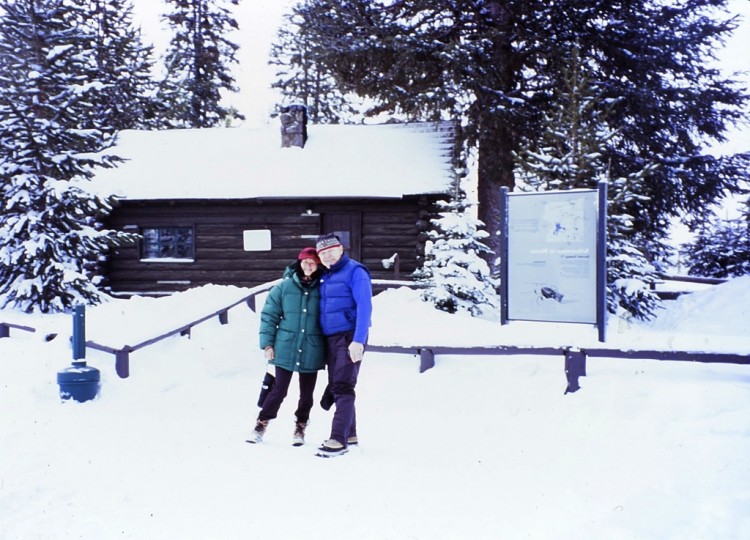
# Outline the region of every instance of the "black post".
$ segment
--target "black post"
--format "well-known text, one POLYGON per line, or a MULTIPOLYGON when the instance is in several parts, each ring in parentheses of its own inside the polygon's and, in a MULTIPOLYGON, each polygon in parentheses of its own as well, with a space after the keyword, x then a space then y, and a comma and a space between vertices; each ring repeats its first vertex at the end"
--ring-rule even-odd
POLYGON ((607 183, 601 180, 598 184, 598 205, 599 209, 598 213, 597 232, 597 270, 596 315, 598 331, 598 338, 600 342, 606 342, 607 306, 607 183))
POLYGON ((580 389, 579 381, 578 380, 580 376, 586 376, 586 352, 581 350, 575 349, 569 347, 565 349, 565 370, 567 382, 567 386, 564 394, 575 392, 580 389))
POLYGON ((500 209, 501 221, 501 232, 500 247, 501 253, 495 255, 501 257, 500 266, 500 274, 501 284, 500 288, 501 300, 501 324, 506 325, 509 321, 508 301, 509 289, 508 279, 509 269, 508 253, 509 249, 509 191, 507 187, 501 187, 500 209))

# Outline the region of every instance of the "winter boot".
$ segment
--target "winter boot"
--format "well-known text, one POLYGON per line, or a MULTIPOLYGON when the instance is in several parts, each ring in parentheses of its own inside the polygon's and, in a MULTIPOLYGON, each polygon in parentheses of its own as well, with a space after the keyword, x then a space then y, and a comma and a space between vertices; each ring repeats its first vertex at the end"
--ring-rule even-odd
POLYGON ((305 435, 305 430, 308 422, 304 422, 296 421, 295 424, 295 428, 293 438, 293 446, 298 447, 303 445, 305 441, 304 439, 305 435))
POLYGON ((347 453, 348 449, 340 442, 334 439, 329 439, 324 442, 318 449, 316 456, 326 458, 335 457, 347 453))
POLYGON ((269 421, 268 419, 262 419, 258 418, 255 428, 247 442, 255 444, 256 443, 261 443, 264 435, 266 431, 269 421))

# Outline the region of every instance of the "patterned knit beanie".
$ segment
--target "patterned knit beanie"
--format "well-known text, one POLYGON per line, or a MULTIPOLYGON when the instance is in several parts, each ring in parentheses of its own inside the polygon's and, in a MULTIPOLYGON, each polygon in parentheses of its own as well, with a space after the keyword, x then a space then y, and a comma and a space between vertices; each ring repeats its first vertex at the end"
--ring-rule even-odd
POLYGON ((316 248, 319 253, 324 250, 336 247, 341 246, 339 238, 333 233, 323 235, 319 236, 316 241, 316 248))

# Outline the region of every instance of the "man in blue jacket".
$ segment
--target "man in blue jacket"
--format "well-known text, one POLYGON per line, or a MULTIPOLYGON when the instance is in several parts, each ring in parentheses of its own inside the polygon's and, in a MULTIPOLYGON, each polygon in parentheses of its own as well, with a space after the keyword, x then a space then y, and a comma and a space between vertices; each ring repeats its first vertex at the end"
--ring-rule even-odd
POLYGON ((372 306, 372 288, 370 274, 365 266, 347 256, 338 237, 332 233, 317 237, 316 248, 321 262, 326 267, 320 280, 320 323, 327 345, 326 359, 330 392, 336 407, 333 418, 330 438, 319 448, 317 456, 330 457, 346 453, 349 444, 357 444, 355 405, 355 389, 371 322, 372 306))

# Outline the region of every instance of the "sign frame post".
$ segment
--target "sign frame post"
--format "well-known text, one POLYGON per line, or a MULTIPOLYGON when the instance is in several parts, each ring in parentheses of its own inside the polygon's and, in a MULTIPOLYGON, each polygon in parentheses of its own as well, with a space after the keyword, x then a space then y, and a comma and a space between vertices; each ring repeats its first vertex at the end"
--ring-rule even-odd
POLYGON ((606 342, 607 308, 607 205, 608 186, 606 181, 600 181, 597 186, 598 192, 597 255, 597 318, 598 338, 600 342, 606 342))

